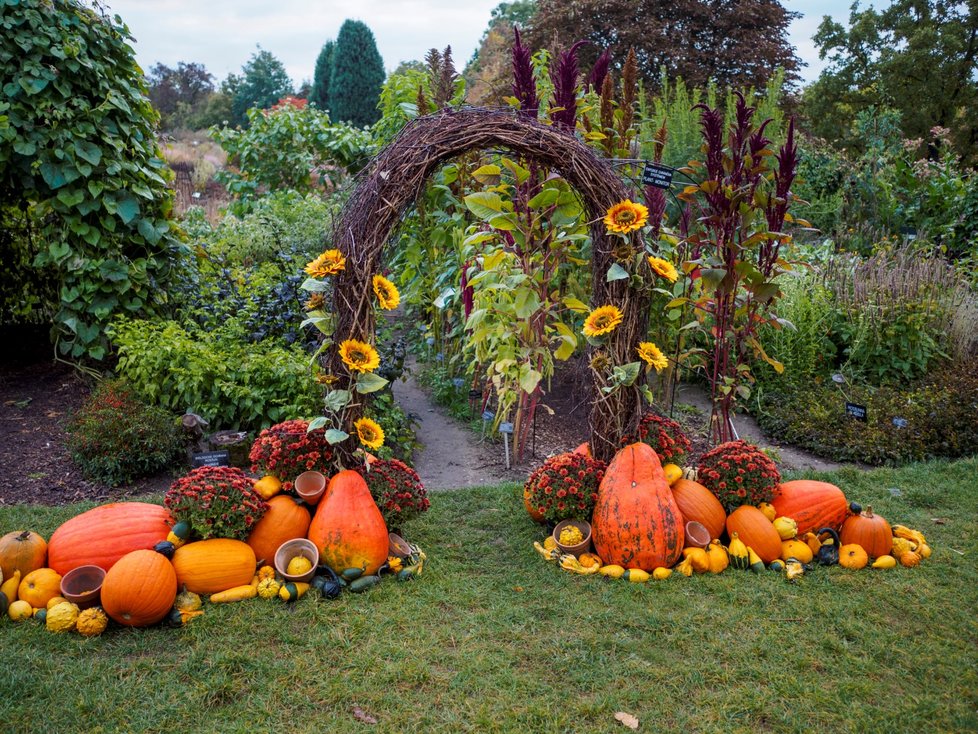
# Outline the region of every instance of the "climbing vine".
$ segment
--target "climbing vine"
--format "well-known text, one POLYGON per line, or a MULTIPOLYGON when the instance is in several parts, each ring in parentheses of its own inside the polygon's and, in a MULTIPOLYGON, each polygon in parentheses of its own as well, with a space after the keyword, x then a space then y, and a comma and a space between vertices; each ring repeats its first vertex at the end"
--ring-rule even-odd
POLYGON ((4 319, 27 319, 30 311, 51 310, 60 354, 73 358, 102 359, 108 350, 104 329, 113 315, 152 312, 167 301, 166 283, 182 245, 169 217, 173 200, 167 186, 168 172, 154 134, 158 117, 147 98, 142 72, 134 60, 130 33, 119 17, 108 18, 97 4, 94 10, 75 0, 0 0, 0 121, 0 226, 27 232, 2 239, 5 283, 49 281, 54 286, 44 290, 46 305, 25 297, 25 288, 6 289, 2 296, 4 319), (22 273, 6 271, 21 267, 22 273))

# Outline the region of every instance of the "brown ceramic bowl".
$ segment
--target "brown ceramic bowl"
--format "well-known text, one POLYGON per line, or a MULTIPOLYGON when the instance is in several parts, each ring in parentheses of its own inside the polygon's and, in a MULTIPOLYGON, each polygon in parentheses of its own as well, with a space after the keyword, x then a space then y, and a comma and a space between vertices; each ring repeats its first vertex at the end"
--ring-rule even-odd
POLYGON ((391 532, 389 535, 389 555, 398 557, 403 559, 411 555, 411 549, 409 545, 402 537, 395 533, 391 532))
POLYGON ((89 608, 98 604, 100 600, 100 590, 106 574, 105 570, 98 566, 92 565, 78 566, 65 574, 62 578, 60 586, 62 596, 67 600, 74 603, 81 609, 89 608))
POLYGON ((591 526, 587 521, 565 520, 557 524, 553 531, 552 536, 558 547, 562 552, 574 555, 576 557, 590 550, 591 544, 591 526), (567 526, 572 526, 577 527, 581 532, 584 540, 580 543, 575 545, 564 545, 559 540, 561 531, 567 526))
POLYGON ((295 490, 299 497, 305 502, 310 505, 316 505, 320 500, 325 491, 327 485, 327 481, 325 475, 318 471, 313 470, 304 472, 297 477, 294 483, 295 490))
POLYGON ((685 547, 692 547, 706 548, 711 542, 710 532, 703 524, 696 521, 688 521, 685 526, 685 547))
POLYGON ((314 576, 316 568, 319 562, 319 550, 313 542, 304 538, 298 538, 284 542, 276 552, 274 558, 274 567, 281 577, 287 581, 296 582, 307 582, 314 576), (287 573, 289 563, 294 557, 302 555, 311 562, 311 569, 304 574, 296 575, 287 573))

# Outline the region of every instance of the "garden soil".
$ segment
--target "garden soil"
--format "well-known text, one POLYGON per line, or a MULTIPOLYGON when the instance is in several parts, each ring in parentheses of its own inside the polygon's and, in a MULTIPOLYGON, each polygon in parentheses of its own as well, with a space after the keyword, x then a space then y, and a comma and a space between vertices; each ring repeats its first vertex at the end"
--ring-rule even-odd
MULTIPOLYGON (((66 448, 66 422, 90 392, 91 383, 68 365, 52 361, 47 350, 38 353, 24 352, 9 354, 0 365, 0 500, 0 506, 20 503, 63 504, 87 500, 103 502, 165 492, 175 477, 174 472, 165 472, 116 489, 84 478, 66 448)), ((544 401, 554 412, 539 411, 535 439, 528 445, 525 459, 517 463, 511 452, 511 467, 507 469, 503 442, 471 430, 448 417, 441 408, 434 406, 411 375, 392 386, 396 400, 417 420, 418 438, 422 445, 415 455, 415 465, 426 487, 434 491, 490 485, 505 481, 522 482, 530 470, 552 454, 570 450, 584 440, 587 432, 586 392, 571 370, 558 375, 544 401)), ((795 449, 771 443, 748 416, 738 416, 736 423, 741 436, 774 448, 782 468, 828 470, 838 466, 795 449)), ((705 428, 709 412, 709 398, 702 389, 682 385, 676 402, 689 406, 676 414, 693 436, 695 451, 705 448, 705 428)))

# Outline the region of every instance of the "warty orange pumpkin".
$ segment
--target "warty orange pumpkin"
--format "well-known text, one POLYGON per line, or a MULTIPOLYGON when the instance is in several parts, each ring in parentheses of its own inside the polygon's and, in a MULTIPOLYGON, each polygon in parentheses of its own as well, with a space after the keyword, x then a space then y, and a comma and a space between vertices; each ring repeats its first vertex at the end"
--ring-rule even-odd
POLYGON ((684 548, 684 519, 671 489, 666 481, 659 458, 648 444, 637 442, 623 448, 613 458, 600 485, 592 522, 592 538, 597 553, 605 563, 650 571, 660 567, 671 567, 679 558, 684 548))

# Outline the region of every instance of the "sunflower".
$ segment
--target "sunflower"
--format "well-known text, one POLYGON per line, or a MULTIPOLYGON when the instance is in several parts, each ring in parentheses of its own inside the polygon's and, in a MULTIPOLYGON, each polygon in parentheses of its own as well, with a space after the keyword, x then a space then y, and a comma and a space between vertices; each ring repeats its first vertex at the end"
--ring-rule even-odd
POLYGON ((305 271, 310 277, 317 278, 325 278, 336 274, 345 269, 346 259, 338 249, 332 249, 324 252, 314 260, 306 265, 305 271))
POLYGON ((652 270, 661 277, 673 283, 675 283, 679 276, 677 269, 666 259, 650 256, 648 262, 652 270))
POLYGON ((343 363, 351 372, 370 372, 377 368, 380 362, 378 353, 374 347, 368 343, 350 339, 340 343, 339 353, 343 363))
POLYGON ((380 275, 374 275, 372 279, 373 289, 381 307, 386 310, 393 310, 399 305, 400 295, 397 288, 391 281, 380 275))
POLYGON ((362 417, 354 423, 360 443, 369 448, 375 450, 380 448, 384 443, 385 435, 383 430, 379 424, 372 420, 366 417, 362 417))
POLYGON ((640 342, 637 348, 638 356, 657 372, 660 372, 668 366, 668 360, 658 347, 652 342, 640 342))
POLYGON ((623 200, 609 208, 603 220, 609 233, 618 233, 625 234, 640 229, 648 222, 648 209, 644 205, 627 200, 623 200))
POLYGON ((311 295, 304 305, 304 310, 308 312, 316 310, 322 310, 325 306, 325 297, 321 292, 316 292, 311 295))
POLYGON ((585 336, 590 337, 600 336, 612 332, 622 321, 623 315, 620 309, 612 305, 607 305, 594 309, 585 320, 583 328, 583 332, 585 336))

